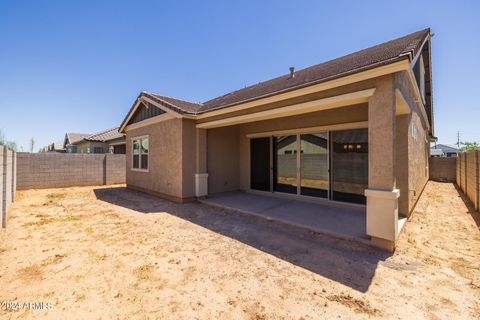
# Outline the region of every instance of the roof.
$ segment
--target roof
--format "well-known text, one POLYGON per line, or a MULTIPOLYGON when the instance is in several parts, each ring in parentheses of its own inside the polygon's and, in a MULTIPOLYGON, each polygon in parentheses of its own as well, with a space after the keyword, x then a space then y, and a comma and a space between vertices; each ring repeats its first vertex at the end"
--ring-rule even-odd
MULTIPOLYGON (((168 108, 181 114, 197 114, 238 104, 311 85, 352 74, 406 59, 412 59, 421 48, 424 41, 430 33, 430 29, 428 28, 357 52, 294 72, 294 78, 290 77, 289 73, 276 78, 240 89, 202 103, 196 103, 146 92, 142 92, 137 99, 147 97, 168 108)), ((129 112, 133 111, 136 101, 129 112)), ((128 120, 128 114, 124 121, 128 120)))
POLYGON ((107 141, 124 138, 122 137, 126 136, 118 131, 119 127, 115 127, 115 128, 108 129, 101 132, 90 135, 86 137, 85 136, 85 140, 90 141, 109 142, 107 141))
POLYGON ((450 149, 458 151, 459 149, 460 148, 455 145, 447 144, 436 144, 436 149, 450 149))
POLYGON ((68 140, 69 144, 74 144, 80 142, 85 138, 91 135, 92 134, 74 133, 66 133, 66 137, 68 140))
POLYGON ((434 148, 430 149, 430 155, 435 156, 443 156, 443 150, 441 149, 432 149, 434 148))
POLYGON ((63 147, 63 141, 61 140, 59 141, 57 141, 52 144, 53 145, 53 149, 56 150, 61 150, 65 149, 63 147))

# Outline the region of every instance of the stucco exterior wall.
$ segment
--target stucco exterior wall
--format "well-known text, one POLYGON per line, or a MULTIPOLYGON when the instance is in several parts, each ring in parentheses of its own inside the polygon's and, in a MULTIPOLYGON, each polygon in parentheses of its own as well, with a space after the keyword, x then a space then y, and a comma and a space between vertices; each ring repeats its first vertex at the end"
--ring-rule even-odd
POLYGON ((368 157, 369 167, 368 178, 368 189, 391 191, 396 188, 396 121, 395 96, 393 79, 390 75, 377 79, 375 92, 369 100, 368 107, 368 157))
POLYGON ((183 160, 182 155, 182 119, 173 119, 128 131, 126 138, 126 148, 127 146, 126 160, 127 172, 126 177, 127 187, 150 193, 175 201, 182 201, 183 196, 182 189, 183 176, 182 169, 183 160), (149 168, 148 172, 144 172, 132 170, 132 138, 145 135, 149 135, 149 168))
POLYGON ((211 129, 207 129, 207 150, 208 148, 207 158, 208 188, 210 194, 236 190, 240 189, 240 146, 239 148, 240 133, 238 125, 237 126, 224 127, 211 129))
POLYGON ((429 166, 428 161, 429 153, 428 130, 427 123, 423 116, 418 104, 414 101, 416 100, 413 88, 408 79, 408 75, 404 72, 399 72, 395 74, 395 85, 400 91, 411 109, 411 113, 409 114, 408 137, 408 190, 401 190, 402 193, 408 192, 408 211, 403 214, 409 215, 419 198, 429 178, 429 166))
POLYGON ((197 161, 196 156, 197 156, 196 147, 196 136, 197 132, 194 120, 184 119, 182 121, 182 190, 182 197, 185 199, 193 199, 195 196, 195 181, 196 165, 197 161))
POLYGON ((408 215, 409 210, 409 197, 408 193, 409 187, 409 137, 408 139, 410 115, 402 115, 396 116, 396 187, 400 189, 399 206, 399 214, 404 215, 408 215))

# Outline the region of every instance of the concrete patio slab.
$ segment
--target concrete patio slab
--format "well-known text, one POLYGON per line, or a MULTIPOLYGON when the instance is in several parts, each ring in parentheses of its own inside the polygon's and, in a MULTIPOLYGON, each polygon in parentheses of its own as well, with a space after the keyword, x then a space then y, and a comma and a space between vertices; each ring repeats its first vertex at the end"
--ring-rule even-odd
POLYGON ((316 232, 325 234, 339 238, 364 242, 368 241, 366 233, 366 217, 365 208, 360 206, 343 205, 336 203, 315 203, 298 200, 281 198, 273 196, 248 193, 238 191, 211 195, 200 201, 203 203, 214 206, 256 216, 261 218, 310 230, 316 232))

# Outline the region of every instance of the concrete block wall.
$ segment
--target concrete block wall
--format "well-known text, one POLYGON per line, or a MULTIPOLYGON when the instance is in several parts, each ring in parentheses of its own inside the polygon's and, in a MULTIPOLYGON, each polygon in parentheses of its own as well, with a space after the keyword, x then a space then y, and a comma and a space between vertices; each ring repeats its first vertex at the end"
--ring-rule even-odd
POLYGON ((10 150, 4 146, 0 146, 0 210, 1 224, 4 229, 7 224, 7 216, 8 210, 11 204, 15 200, 16 184, 16 152, 10 150))
POLYGON ((105 184, 112 184, 125 183, 126 179, 126 164, 125 155, 121 154, 106 154, 105 156, 106 180, 105 184))
POLYGON ((18 153, 17 158, 17 189, 20 190, 24 189, 69 187, 76 186, 99 185, 118 183, 125 183, 125 174, 126 168, 125 159, 125 155, 101 154, 68 154, 18 153))
POLYGON ((438 181, 449 182, 453 182, 457 181, 457 158, 453 157, 429 157, 429 176, 431 180, 438 181))
POLYGON ((460 153, 457 162, 457 183, 460 188, 473 204, 476 210, 480 210, 480 151, 470 151, 472 152, 460 153))

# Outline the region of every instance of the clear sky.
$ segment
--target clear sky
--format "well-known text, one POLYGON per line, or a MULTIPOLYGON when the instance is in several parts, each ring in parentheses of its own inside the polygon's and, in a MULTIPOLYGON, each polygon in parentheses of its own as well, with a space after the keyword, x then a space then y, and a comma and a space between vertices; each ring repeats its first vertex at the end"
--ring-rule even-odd
POLYGON ((66 132, 92 133, 119 125, 140 91, 149 91, 193 101, 204 101, 236 89, 286 73, 291 65, 299 69, 315 64, 428 27, 435 35, 432 40, 433 94, 435 118, 435 131, 440 143, 455 143, 458 130, 463 140, 480 141, 480 106, 476 95, 480 89, 478 82, 480 71, 480 1, 235 1, 54 1, 14 1, 0 0, 0 127, 8 140, 13 140, 26 151, 31 136, 37 141, 35 149, 62 138, 66 132))

